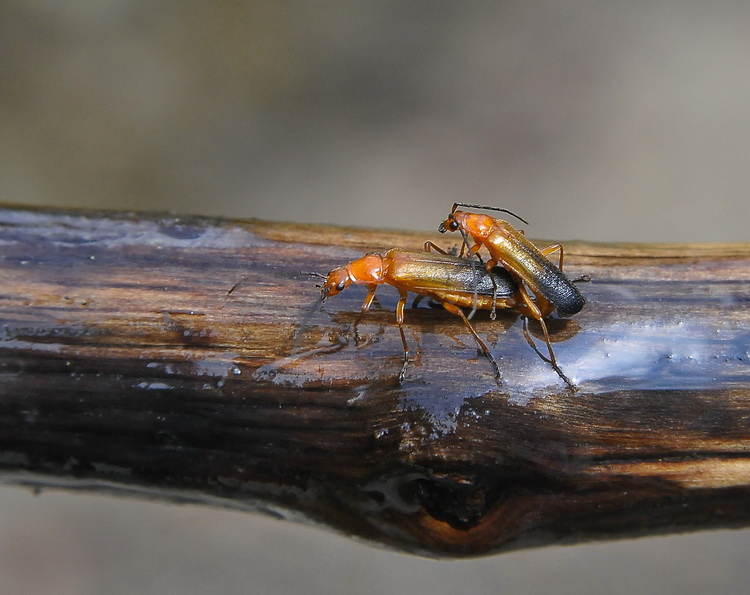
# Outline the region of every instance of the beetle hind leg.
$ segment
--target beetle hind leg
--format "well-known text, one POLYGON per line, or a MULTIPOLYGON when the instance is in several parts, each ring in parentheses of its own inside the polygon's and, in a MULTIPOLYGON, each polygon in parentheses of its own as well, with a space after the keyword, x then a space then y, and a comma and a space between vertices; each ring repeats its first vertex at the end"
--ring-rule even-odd
POLYGON ((404 309, 407 298, 407 292, 403 290, 399 289, 400 295, 400 299, 396 307, 396 317, 401 337, 404 350, 404 354, 402 366, 398 376, 398 380, 399 384, 403 384, 409 360, 409 350, 403 327, 404 319, 404 309))
POLYGON ((502 381, 502 376, 497 362, 468 319, 462 310, 457 306, 449 302, 442 302, 443 307, 450 312, 461 317, 463 321, 473 336, 478 346, 490 362, 492 366, 494 375, 496 382, 500 385, 502 381))
MULTIPOLYGON (((525 337, 530 346, 536 351, 539 356, 550 364, 558 375, 566 384, 571 389, 575 391, 576 388, 574 384, 564 373, 557 362, 551 343, 547 326, 544 320, 545 314, 540 309, 538 304, 531 300, 524 286, 520 284, 519 289, 519 293, 522 299, 522 303, 516 309, 524 315, 524 323, 523 327, 525 337), (533 319, 538 321, 543 331, 544 339, 548 349, 549 359, 544 356, 536 346, 531 337, 528 328, 528 319, 533 319)), ((549 303, 543 297, 538 296, 536 297, 546 310, 549 303)))
POLYGON ((540 324, 544 334, 545 342, 548 348, 549 358, 545 357, 539 350, 531 337, 528 327, 529 316, 524 316, 524 322, 523 327, 524 335, 528 343, 541 358, 549 363, 561 379, 565 382, 568 387, 574 391, 576 390, 576 386, 567 376, 562 370, 557 361, 554 355, 545 321, 542 318, 536 319, 540 324))

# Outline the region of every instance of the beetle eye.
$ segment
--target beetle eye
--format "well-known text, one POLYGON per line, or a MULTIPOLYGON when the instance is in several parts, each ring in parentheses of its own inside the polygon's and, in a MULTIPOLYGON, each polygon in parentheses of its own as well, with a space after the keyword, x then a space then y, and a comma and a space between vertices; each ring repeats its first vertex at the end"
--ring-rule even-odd
POLYGON ((336 285, 336 290, 339 292, 343 291, 346 287, 346 283, 343 281, 336 285))
POLYGON ((451 230, 452 231, 456 231, 459 227, 459 225, 455 219, 453 219, 452 221, 451 219, 449 226, 451 230))

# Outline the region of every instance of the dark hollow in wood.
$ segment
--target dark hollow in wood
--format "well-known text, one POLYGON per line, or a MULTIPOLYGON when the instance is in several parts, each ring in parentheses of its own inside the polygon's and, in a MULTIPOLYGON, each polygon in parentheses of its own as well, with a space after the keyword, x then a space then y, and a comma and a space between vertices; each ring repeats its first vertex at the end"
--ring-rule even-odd
MULTIPOLYGON (((322 524, 350 535, 428 556, 470 556, 535 545, 693 529, 742 526, 750 520, 750 390, 749 355, 750 245, 604 245, 566 243, 566 265, 570 276, 591 275, 582 289, 589 303, 577 317, 549 323, 560 366, 578 387, 572 392, 526 342, 518 315, 502 311, 494 322, 482 311, 474 322, 502 368, 501 388, 462 322, 448 312, 423 306, 406 310, 406 331, 413 353, 404 385, 396 384, 402 353, 393 310, 398 294, 388 286, 378 290, 379 305, 363 316, 358 344, 350 332, 367 289, 353 287, 312 312, 318 293, 309 271, 325 272, 365 253, 395 247, 420 248, 425 240, 447 241, 436 234, 399 233, 246 221, 5 208, 0 211, 0 477, 8 483, 108 490, 261 511, 322 524)), ((544 352, 539 326, 529 326, 537 346, 544 352)))

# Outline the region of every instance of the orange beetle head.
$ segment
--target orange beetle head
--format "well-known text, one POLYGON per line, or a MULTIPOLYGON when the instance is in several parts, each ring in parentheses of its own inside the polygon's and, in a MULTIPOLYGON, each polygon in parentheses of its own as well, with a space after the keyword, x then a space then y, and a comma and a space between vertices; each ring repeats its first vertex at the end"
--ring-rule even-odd
POLYGON ((470 236, 476 239, 488 237, 496 221, 490 216, 461 211, 456 211, 450 215, 448 219, 439 225, 438 231, 444 233, 447 231, 457 231, 462 230, 463 234, 470 236))
POLYGON ((459 230, 461 226, 457 217, 457 215, 463 215, 462 211, 457 213, 451 213, 448 218, 438 226, 438 231, 441 233, 445 233, 449 231, 454 232, 459 230))
POLYGON ((335 269, 329 273, 323 286, 321 291, 324 299, 329 296, 337 294, 341 292, 353 283, 365 285, 383 283, 383 258, 380 254, 374 253, 370 253, 356 260, 352 261, 345 266, 335 269))
POLYGON ((334 269, 328 274, 324 283, 321 289, 321 294, 324 299, 329 296, 338 294, 348 287, 353 282, 348 272, 348 265, 334 269))

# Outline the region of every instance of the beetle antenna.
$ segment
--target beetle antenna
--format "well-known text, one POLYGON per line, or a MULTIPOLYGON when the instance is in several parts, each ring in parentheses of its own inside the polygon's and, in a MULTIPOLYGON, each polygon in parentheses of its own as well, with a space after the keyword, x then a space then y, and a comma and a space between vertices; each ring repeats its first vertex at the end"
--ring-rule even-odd
POLYGON ((488 210, 506 213, 516 218, 527 225, 529 225, 528 221, 521 217, 515 213, 507 209, 484 205, 456 202, 458 203, 454 203, 452 212, 456 212, 455 211, 457 207, 465 207, 488 210))
MULTIPOLYGON (((300 274, 316 278, 325 279, 327 279, 327 276, 313 271, 300 271, 300 274)), ((322 286, 323 285, 317 284, 316 285, 317 288, 321 288, 322 286)))

